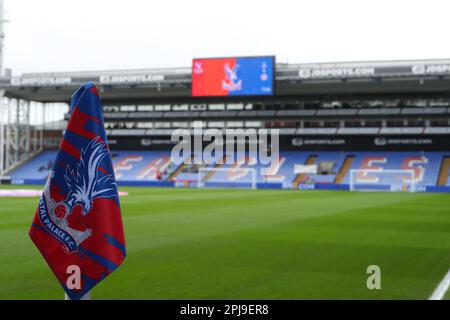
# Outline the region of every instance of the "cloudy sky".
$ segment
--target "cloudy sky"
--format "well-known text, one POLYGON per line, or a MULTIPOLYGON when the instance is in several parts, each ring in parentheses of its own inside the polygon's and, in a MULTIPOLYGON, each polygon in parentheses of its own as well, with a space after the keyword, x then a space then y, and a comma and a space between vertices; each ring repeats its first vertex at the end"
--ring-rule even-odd
POLYGON ((308 1, 292 0, 226 0, 167 0, 161 1, 135 0, 4 0, 6 13, 5 66, 12 69, 15 75, 32 72, 141 68, 189 66, 193 57, 214 57, 248 55, 277 55, 277 61, 295 63, 371 60, 450 58, 450 1, 428 0, 424 1, 408 0, 313 0, 308 1))

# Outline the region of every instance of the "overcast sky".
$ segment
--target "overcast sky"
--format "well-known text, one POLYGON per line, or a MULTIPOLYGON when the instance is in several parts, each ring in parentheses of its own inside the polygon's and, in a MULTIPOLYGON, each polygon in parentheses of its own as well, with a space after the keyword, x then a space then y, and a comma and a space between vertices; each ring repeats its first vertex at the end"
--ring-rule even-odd
POLYGON ((15 75, 27 72, 144 68, 190 66, 192 57, 215 57, 249 55, 277 55, 277 61, 295 63, 371 60, 450 58, 450 1, 428 0, 424 1, 380 0, 373 1, 355 0, 305 0, 226 0, 165 0, 161 1, 139 0, 5 0, 6 17, 9 21, 5 27, 5 67, 12 68, 15 75))

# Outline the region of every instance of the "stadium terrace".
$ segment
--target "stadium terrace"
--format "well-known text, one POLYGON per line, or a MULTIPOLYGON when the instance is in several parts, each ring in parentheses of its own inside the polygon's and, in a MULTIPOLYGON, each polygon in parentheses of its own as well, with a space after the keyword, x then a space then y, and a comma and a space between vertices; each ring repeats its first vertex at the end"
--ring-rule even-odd
MULTIPOLYGON (((64 121, 50 121, 50 115, 56 112, 54 103, 67 103, 73 91, 88 79, 96 83, 103 102, 103 114, 118 184, 143 186, 218 187, 243 187, 296 189, 381 190, 446 192, 450 190, 450 159, 448 142, 450 138, 450 59, 431 60, 347 62, 312 64, 294 64, 280 63, 270 56, 223 58, 194 59, 191 67, 179 68, 43 73, 30 73, 0 80, 12 121, 6 125, 5 153, 1 176, 11 183, 44 183, 69 114, 67 109, 58 109, 64 121), (31 126, 26 115, 31 111, 43 112, 44 124, 31 126), (275 143, 264 140, 265 130, 279 133, 275 143), (232 138, 233 143, 227 143, 227 132, 243 134, 244 138, 232 138), (222 76, 208 74, 211 67, 215 70, 223 70, 222 76), (215 78, 219 79, 215 88, 209 87, 215 78), (193 134, 201 126, 202 133, 193 134)), ((88 124, 87 119, 80 119, 80 125, 88 124)))
POLYGON ((257 129, 250 128, 244 129, 227 129, 222 133, 220 130, 211 128, 204 130, 200 121, 195 121, 193 125, 193 130, 181 129, 174 130, 171 137, 172 141, 178 142, 173 148, 171 154, 171 160, 173 164, 178 165, 182 164, 190 155, 194 155, 191 163, 195 164, 216 165, 229 164, 227 165, 239 164, 254 165, 258 163, 264 166, 270 166, 279 156, 279 129, 257 129), (203 148, 205 141, 210 143, 203 148), (248 153, 247 157, 239 156, 248 153))

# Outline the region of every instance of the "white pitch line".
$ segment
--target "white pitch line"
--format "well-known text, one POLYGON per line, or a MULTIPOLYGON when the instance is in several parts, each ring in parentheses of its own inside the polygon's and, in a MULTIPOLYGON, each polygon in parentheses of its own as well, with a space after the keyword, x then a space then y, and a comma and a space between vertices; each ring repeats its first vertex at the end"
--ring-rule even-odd
POLYGON ((449 288, 450 286, 450 270, 449 270, 443 279, 436 288, 433 293, 430 297, 429 300, 440 300, 442 299, 449 288))

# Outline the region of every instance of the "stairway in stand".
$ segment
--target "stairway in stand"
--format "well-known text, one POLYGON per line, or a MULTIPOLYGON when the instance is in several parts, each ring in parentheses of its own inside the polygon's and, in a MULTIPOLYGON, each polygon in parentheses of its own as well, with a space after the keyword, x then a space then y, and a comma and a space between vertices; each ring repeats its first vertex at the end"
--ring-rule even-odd
POLYGON ((450 167, 450 157, 444 157, 441 165, 438 177, 437 186, 445 186, 447 185, 450 167))
MULTIPOLYGON (((293 181, 293 189, 297 189, 300 183, 303 183, 305 179, 306 175, 302 173, 298 174, 297 175, 293 181)), ((310 155, 305 162, 305 165, 310 165, 314 164, 317 159, 317 155, 310 155)))
POLYGON ((353 162, 355 158, 355 156, 354 155, 351 155, 347 156, 343 163, 339 172, 336 176, 335 180, 334 181, 335 184, 342 184, 343 181, 353 162))

